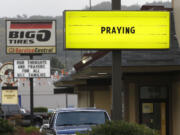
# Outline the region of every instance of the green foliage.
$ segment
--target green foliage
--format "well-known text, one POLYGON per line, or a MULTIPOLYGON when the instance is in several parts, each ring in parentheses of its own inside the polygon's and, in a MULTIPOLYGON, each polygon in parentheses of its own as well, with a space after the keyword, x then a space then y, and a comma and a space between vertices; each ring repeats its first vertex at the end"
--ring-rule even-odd
POLYGON ((10 124, 9 124, 7 120, 0 119, 0 135, 5 135, 12 134, 14 131, 14 127, 10 124))
POLYGON ((8 118, 8 120, 9 122, 14 123, 15 126, 19 126, 22 125, 22 115, 14 115, 8 118))
POLYGON ((34 127, 30 126, 32 127, 17 127, 16 130, 13 135, 46 135, 42 133, 43 134, 40 133, 38 128, 34 127))
POLYGON ((36 107, 35 109, 34 107, 34 112, 48 112, 48 108, 44 107, 36 107))
POLYGON ((25 133, 29 134, 32 133, 39 133, 39 129, 35 127, 31 127, 33 126, 29 127, 25 127, 24 129, 25 133))
POLYGON ((64 67, 64 66, 59 60, 57 57, 51 57, 51 66, 52 68, 56 68, 63 69, 64 67))
POLYGON ((86 134, 83 135, 88 135, 116 135, 158 135, 157 131, 151 129, 143 125, 129 123, 121 121, 118 121, 114 122, 107 122, 106 124, 100 125, 97 126, 92 129, 92 131, 90 131, 86 134))

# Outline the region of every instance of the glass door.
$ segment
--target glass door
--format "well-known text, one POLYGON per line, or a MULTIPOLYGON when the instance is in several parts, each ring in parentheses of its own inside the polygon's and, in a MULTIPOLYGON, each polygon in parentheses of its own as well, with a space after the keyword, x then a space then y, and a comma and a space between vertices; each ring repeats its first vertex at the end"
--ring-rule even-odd
POLYGON ((160 135, 168 135, 168 124, 167 119, 168 121, 168 88, 165 86, 142 86, 144 87, 140 87, 140 105, 140 123, 148 126, 149 127, 158 131, 160 135))
POLYGON ((141 105, 141 124, 144 124, 151 128, 156 130, 160 132, 158 133, 161 135, 167 135, 166 132, 166 126, 167 122, 166 117, 167 116, 166 111, 166 103, 164 102, 157 103, 147 102, 142 102, 141 105))

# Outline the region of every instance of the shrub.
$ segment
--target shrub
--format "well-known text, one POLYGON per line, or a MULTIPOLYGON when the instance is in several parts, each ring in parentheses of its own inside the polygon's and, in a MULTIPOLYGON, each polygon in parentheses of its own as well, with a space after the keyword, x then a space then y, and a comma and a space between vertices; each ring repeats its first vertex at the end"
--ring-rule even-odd
POLYGON ((10 117, 9 116, 8 121, 13 124, 15 125, 13 126, 18 126, 22 125, 22 116, 20 115, 15 115, 10 117))
POLYGON ((115 122, 107 122, 106 124, 95 126, 97 127, 93 127, 92 131, 90 131, 86 134, 83 135, 86 135, 115 135, 158 135, 157 131, 154 130, 147 127, 143 125, 129 123, 121 121, 117 121, 115 122))
POLYGON ((5 135, 12 134, 14 131, 14 129, 13 125, 9 124, 7 120, 0 119, 0 133, 1 135, 5 135))
POLYGON ((29 133, 27 134, 34 133, 39 133, 39 129, 35 127, 31 127, 33 126, 24 128, 25 133, 29 133))
POLYGON ((30 126, 32 127, 23 127, 25 128, 21 127, 17 127, 16 132, 12 135, 44 135, 40 133, 38 128, 34 127, 30 126))
POLYGON ((45 107, 36 107, 35 109, 34 107, 34 112, 48 112, 48 109, 45 107))

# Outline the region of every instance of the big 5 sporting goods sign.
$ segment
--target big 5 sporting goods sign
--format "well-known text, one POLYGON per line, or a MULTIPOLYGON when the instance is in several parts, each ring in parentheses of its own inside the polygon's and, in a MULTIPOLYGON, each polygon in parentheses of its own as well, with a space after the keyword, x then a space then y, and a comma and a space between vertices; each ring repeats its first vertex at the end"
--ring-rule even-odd
POLYGON ((43 21, 27 20, 7 20, 6 23, 6 37, 7 53, 10 54, 35 54, 52 53, 56 53, 56 20, 43 21))

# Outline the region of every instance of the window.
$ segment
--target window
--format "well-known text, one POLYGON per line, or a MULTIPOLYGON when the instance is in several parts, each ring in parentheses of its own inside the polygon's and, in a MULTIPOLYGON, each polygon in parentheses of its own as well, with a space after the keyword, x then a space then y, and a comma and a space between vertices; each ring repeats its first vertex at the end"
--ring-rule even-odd
POLYGON ((169 96, 167 96, 168 92, 168 90, 167 86, 142 86, 144 87, 140 87, 140 98, 143 99, 158 99, 156 98, 161 99, 165 99, 169 96))

